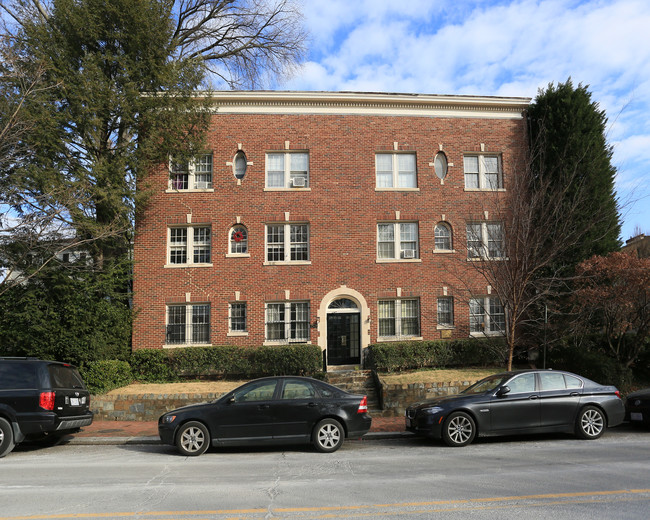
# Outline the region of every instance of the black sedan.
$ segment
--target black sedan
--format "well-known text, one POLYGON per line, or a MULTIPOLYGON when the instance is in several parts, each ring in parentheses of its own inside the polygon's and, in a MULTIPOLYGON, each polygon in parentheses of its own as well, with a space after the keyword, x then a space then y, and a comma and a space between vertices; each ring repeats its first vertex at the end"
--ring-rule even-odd
POLYGON ((626 400, 625 406, 626 410, 626 417, 632 424, 645 425, 646 427, 650 427, 650 388, 628 394, 626 400))
POLYGON ((411 405, 406 411, 406 429, 416 434, 441 439, 449 446, 458 447, 471 443, 477 435, 486 436, 560 432, 575 433, 579 438, 596 439, 603 434, 607 426, 616 426, 624 420, 625 412, 620 394, 615 387, 600 385, 583 377, 567 372, 547 370, 526 370, 495 374, 476 383, 459 394, 435 399, 411 405))
POLYGON ((173 445, 184 455, 193 456, 202 454, 211 446, 226 446, 264 444, 287 444, 312 443, 319 452, 334 452, 342 445, 344 438, 358 438, 367 433, 371 425, 371 418, 367 412, 367 397, 348 393, 331 385, 311 378, 283 376, 263 378, 248 382, 213 402, 186 406, 162 415, 158 422, 158 432, 163 443, 173 445))

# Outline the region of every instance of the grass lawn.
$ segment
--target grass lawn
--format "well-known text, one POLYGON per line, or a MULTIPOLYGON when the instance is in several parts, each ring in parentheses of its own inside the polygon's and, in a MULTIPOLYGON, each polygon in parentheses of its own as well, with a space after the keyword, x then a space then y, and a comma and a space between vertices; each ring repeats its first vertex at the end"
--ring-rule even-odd
POLYGON ((379 375, 382 381, 388 384, 399 384, 422 383, 464 381, 476 381, 493 374, 503 371, 503 368, 497 367, 493 368, 475 368, 453 369, 432 369, 395 373, 384 373, 379 375))

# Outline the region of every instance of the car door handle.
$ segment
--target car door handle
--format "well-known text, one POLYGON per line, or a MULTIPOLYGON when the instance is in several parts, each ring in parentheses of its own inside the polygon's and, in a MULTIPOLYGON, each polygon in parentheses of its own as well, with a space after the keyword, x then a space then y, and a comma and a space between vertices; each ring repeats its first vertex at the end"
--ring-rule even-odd
POLYGON ((316 404, 317 403, 311 402, 306 405, 309 407, 315 407, 318 405, 316 404))
POLYGON ((538 399, 538 395, 533 395, 529 396, 530 401, 531 400, 534 400, 538 399))
POLYGON ((270 408, 270 405, 266 404, 260 404, 262 405, 258 405, 258 409, 262 410, 270 408))
POLYGON ((573 392, 569 395, 572 397, 576 397, 580 395, 578 392, 573 392))

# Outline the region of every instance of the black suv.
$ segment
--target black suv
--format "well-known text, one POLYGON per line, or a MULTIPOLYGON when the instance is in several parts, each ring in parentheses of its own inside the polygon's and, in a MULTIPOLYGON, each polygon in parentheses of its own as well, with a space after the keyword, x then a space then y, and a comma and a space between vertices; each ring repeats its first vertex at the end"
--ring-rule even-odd
POLYGON ((93 415, 89 408, 90 404, 90 395, 76 367, 68 364, 31 358, 18 358, 0 357, 0 457, 4 456, 12 450, 15 445, 25 440, 57 439, 67 434, 75 433, 82 427, 92 424, 93 415))

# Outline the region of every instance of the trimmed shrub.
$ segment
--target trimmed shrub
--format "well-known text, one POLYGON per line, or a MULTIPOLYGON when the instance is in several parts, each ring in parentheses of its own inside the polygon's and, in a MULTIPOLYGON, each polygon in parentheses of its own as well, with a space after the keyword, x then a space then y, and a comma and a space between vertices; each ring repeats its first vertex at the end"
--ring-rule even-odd
POLYGON ((481 366, 504 365, 506 353, 506 346, 503 339, 475 339, 469 338, 464 340, 412 341, 382 343, 371 345, 368 350, 367 365, 378 372, 388 372, 429 368, 439 368, 457 366, 481 366))
POLYGON ((116 360, 105 360, 90 362, 80 368, 80 372, 91 394, 100 395, 108 392, 114 389, 130 384, 133 380, 131 368, 128 362, 116 360))
POLYGON ((139 381, 156 383, 173 382, 179 380, 172 368, 168 351, 159 349, 138 349, 132 353, 131 360, 131 367, 134 378, 139 381))

